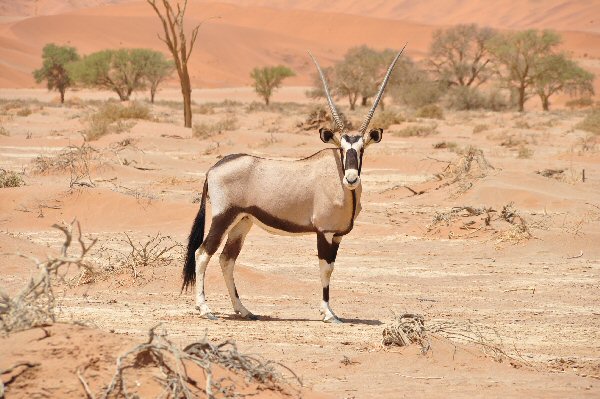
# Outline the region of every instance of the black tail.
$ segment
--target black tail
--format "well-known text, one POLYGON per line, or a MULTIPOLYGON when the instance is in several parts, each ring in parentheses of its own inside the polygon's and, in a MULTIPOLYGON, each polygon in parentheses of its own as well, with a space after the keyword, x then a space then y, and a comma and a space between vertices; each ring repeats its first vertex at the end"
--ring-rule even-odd
POLYGON ((200 209, 194 221, 190 235, 187 250, 186 258, 183 271, 183 280, 182 291, 195 284, 196 278, 196 265, 195 252, 201 245, 204 239, 205 219, 206 202, 208 183, 206 178, 203 188, 200 209))

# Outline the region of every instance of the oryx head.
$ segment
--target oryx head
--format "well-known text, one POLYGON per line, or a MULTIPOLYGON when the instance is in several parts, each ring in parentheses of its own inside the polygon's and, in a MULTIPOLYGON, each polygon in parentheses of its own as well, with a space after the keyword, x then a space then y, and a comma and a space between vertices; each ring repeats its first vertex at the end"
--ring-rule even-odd
POLYGON ((338 113, 330 93, 324 74, 315 58, 309 53, 316 66, 322 81, 330 110, 335 124, 335 129, 338 133, 326 128, 319 128, 321 140, 326 143, 334 144, 340 148, 342 156, 342 163, 344 171, 343 183, 348 189, 353 190, 360 184, 360 175, 364 150, 368 145, 380 142, 382 138, 383 129, 380 128, 368 129, 369 124, 382 97, 392 71, 397 61, 404 49, 404 47, 396 56, 390 65, 380 87, 372 107, 357 132, 348 132, 345 128, 343 122, 338 113))

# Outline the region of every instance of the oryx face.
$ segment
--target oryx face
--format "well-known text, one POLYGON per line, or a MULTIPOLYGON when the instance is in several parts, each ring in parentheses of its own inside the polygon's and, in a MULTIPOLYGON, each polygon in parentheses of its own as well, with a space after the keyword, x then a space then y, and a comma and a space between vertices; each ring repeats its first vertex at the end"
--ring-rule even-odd
POLYGON ((340 148, 342 165, 344 173, 342 182, 346 188, 353 190, 357 188, 360 183, 360 175, 362 167, 363 156, 365 148, 370 144, 379 142, 381 140, 383 131, 382 129, 374 129, 365 135, 352 135, 348 134, 336 135, 330 129, 321 128, 319 131, 322 142, 334 144, 340 148))

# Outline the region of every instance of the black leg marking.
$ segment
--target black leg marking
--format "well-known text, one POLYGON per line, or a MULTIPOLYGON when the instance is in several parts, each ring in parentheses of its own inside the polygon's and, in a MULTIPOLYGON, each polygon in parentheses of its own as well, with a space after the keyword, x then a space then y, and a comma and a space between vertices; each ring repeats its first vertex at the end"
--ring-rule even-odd
POLYGON ((234 287, 235 294, 236 298, 240 299, 239 298, 239 295, 236 287, 234 287))
POLYGON ((206 249, 207 254, 212 256, 217 250, 221 243, 225 233, 237 216, 237 212, 227 211, 221 214, 215 215, 212 219, 212 223, 209 231, 203 244, 205 251, 206 249))
POLYGON ((339 243, 333 242, 329 243, 323 233, 317 233, 317 243, 318 255, 319 259, 322 259, 329 263, 333 263, 335 261, 339 247, 339 243))
POLYGON ((325 302, 329 302, 329 286, 323 288, 323 301, 325 302))

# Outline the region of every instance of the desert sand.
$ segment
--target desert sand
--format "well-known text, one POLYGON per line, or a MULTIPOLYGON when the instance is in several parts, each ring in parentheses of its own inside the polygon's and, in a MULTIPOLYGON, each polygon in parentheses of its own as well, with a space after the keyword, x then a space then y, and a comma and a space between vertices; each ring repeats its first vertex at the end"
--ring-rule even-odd
MULTIPOLYGON (((434 28, 472 20, 473 13, 480 13, 483 21, 501 29, 547 27, 562 30, 566 47, 591 66, 598 62, 598 27, 583 24, 595 10, 588 2, 548 2, 544 12, 532 12, 533 2, 521 2, 510 19, 505 12, 483 14, 481 3, 456 2, 456 10, 423 18, 426 8, 396 2, 398 7, 366 9, 362 2, 299 2, 275 8, 271 1, 190 4, 192 21, 220 14, 222 19, 207 21, 194 56, 194 122, 210 124, 230 118, 231 128, 199 138, 183 127, 178 88, 165 87, 150 108, 151 120, 125 121, 126 127, 89 143, 88 172, 70 187, 80 169, 36 169, 36 159, 57 160, 69 146, 81 147, 88 117, 115 94, 87 89, 67 92, 67 104, 59 106, 56 94, 34 85, 30 72, 40 64, 40 48, 47 42, 70 43, 85 53, 107 47, 141 46, 163 50, 155 35, 159 26, 141 1, 85 8, 47 1, 34 14, 29 3, 11 9, 10 20, 0 24, 0 120, 8 135, 0 135, 0 168, 22 173, 25 186, 0 189, 0 287, 13 296, 37 273, 33 261, 15 255, 19 253, 41 258, 57 255, 64 239, 52 224, 78 219, 87 240, 98 239, 89 261, 101 272, 95 279, 82 278, 72 270, 57 288, 59 303, 58 324, 0 337, 0 370, 23 360, 40 364, 20 374, 7 387, 6 397, 82 397, 84 392, 75 372, 88 365, 84 374, 96 394, 109 383, 117 355, 146 339, 148 329, 160 323, 181 347, 206 337, 214 343, 234 339, 241 351, 288 365, 304 381, 303 397, 362 398, 599 397, 600 384, 600 139, 576 127, 586 112, 559 109, 548 112, 445 112, 443 120, 414 117, 414 112, 392 103, 386 106, 404 115, 408 121, 385 128, 382 142, 368 148, 364 159, 362 210, 353 230, 342 242, 332 279, 331 303, 344 325, 322 324, 318 310, 321 297, 315 236, 276 237, 254 227, 248 236, 234 273, 244 306, 261 317, 255 322, 234 316, 216 256, 209 265, 206 286, 208 301, 219 320, 200 319, 191 292, 181 293, 181 246, 173 249, 171 262, 148 266, 134 279, 129 269, 108 272, 107 265, 130 251, 125 234, 142 244, 159 233, 184 246, 198 208, 197 200, 207 169, 226 154, 243 152, 270 158, 298 159, 325 148, 316 131, 299 128, 317 102, 304 96, 312 70, 304 51, 310 48, 326 65, 340 58, 347 48, 364 42, 377 48, 396 47, 410 37, 409 55, 419 58, 425 51, 434 28), (390 348, 382 346, 382 331, 401 313, 422 313, 427 327, 444 323, 477 332, 484 341, 472 342, 431 334, 429 351, 423 355, 417 345, 390 348), (253 66, 277 62, 290 63, 298 75, 274 95, 272 108, 260 107, 246 77, 253 66), (480 149, 468 174, 454 173, 470 146, 480 149), (402 134, 406 127, 431 126, 432 134, 421 137, 402 134), (563 170, 550 178, 539 173, 547 169, 563 170), (481 342, 505 352, 501 357, 481 342)), ((354 122, 360 121, 368 109, 350 112, 342 101, 339 105, 354 122)), ((263 397, 281 397, 280 393, 252 387, 263 397)), ((146 102, 147 93, 137 93, 134 99, 146 102)), ((5 383, 13 374, 1 376, 5 383)))

